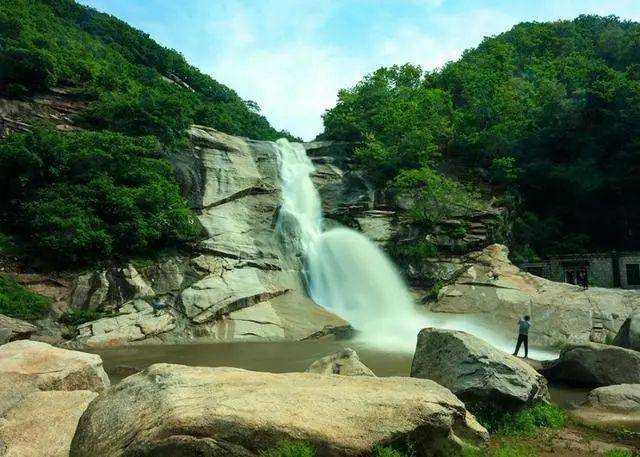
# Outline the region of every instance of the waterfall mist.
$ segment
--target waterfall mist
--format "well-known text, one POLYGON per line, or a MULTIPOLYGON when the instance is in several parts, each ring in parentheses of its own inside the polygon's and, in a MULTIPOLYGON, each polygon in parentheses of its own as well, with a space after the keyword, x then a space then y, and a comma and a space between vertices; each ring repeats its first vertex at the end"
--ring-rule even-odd
MULTIPOLYGON (((320 196, 311 179, 314 167, 302 144, 289 142, 283 138, 276 142, 278 148, 282 183, 282 204, 278 224, 279 231, 286 240, 287 246, 294 246, 295 254, 304 257, 304 274, 309 295, 317 303, 349 321, 358 333, 357 338, 368 345, 377 346, 387 351, 414 351, 417 334, 423 328, 429 326, 465 331, 475 335, 508 352, 512 352, 515 341, 500 335, 486 323, 471 315, 445 315, 426 312, 417 307, 394 264, 380 248, 362 234, 349 228, 336 228, 323 232, 321 203, 320 196)), ((532 356, 543 359, 554 357, 552 353, 530 350, 532 356)))

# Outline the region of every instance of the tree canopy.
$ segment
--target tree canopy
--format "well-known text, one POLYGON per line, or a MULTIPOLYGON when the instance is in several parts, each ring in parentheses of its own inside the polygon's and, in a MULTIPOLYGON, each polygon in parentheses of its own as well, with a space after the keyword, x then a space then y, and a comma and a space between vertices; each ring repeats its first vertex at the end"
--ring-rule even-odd
POLYGON ((460 59, 430 73, 410 65, 379 69, 352 88, 340 91, 337 106, 324 114, 325 129, 322 138, 364 142, 356 154, 374 174, 389 185, 403 172, 428 167, 451 178, 466 180, 481 187, 489 185, 493 192, 502 195, 504 204, 512 206, 515 248, 523 251, 532 248, 541 254, 592 249, 640 249, 640 212, 636 206, 640 188, 640 24, 613 17, 581 16, 574 20, 545 23, 523 23, 498 36, 487 38, 476 48, 466 51, 460 59))

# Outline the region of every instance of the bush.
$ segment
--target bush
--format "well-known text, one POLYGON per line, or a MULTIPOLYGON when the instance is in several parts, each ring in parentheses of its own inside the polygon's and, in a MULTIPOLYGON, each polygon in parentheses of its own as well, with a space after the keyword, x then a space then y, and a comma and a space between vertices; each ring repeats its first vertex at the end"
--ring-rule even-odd
POLYGON ((283 441, 274 448, 266 451, 261 451, 259 454, 260 457, 314 457, 314 451, 310 445, 300 442, 283 441))
POLYGON ((633 455, 631 451, 625 450, 611 450, 613 451, 609 451, 606 455, 606 457, 633 457, 633 455))
POLYGON ((408 457, 403 453, 390 447, 377 447, 374 451, 373 457, 408 457))
POLYGON ((490 408, 484 408, 476 412, 477 418, 488 431, 493 434, 506 435, 531 435, 535 433, 537 429, 542 427, 551 428, 561 428, 565 426, 567 421, 566 413, 559 407, 544 403, 538 403, 535 406, 523 409, 515 413, 511 413, 501 414, 490 408))
POLYGON ((7 275, 0 274, 0 313, 13 317, 21 319, 35 319, 44 315, 50 308, 51 304, 51 300, 47 297, 34 293, 25 289, 12 278, 7 275))
POLYGON ((7 198, 0 199, 0 214, 5 220, 14 222, 13 230, 29 242, 31 254, 55 264, 83 264, 117 255, 128 257, 194 238, 201 229, 182 197, 170 163, 160 158, 160 145, 151 137, 133 138, 110 132, 89 132, 66 134, 43 128, 36 128, 31 133, 12 135, 0 144, 0 194, 7 198))

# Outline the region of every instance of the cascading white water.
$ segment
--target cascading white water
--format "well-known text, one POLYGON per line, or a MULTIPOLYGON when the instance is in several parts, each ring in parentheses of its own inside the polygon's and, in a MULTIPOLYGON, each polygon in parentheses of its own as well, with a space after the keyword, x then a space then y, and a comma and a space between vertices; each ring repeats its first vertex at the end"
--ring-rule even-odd
MULTIPOLYGON (((314 301, 349 321, 358 332, 358 338, 370 345, 380 346, 388 351, 411 351, 415 349, 416 335, 425 326, 462 330, 480 337, 503 350, 512 351, 514 342, 498 335, 481 322, 473 322, 471 316, 434 314, 418 310, 395 266, 382 250, 359 232, 346 228, 336 228, 323 232, 321 202, 319 194, 311 179, 314 167, 302 144, 289 142, 283 139, 276 141, 279 153, 282 188, 282 204, 279 221, 280 230, 287 238, 295 238, 295 247, 305 260, 305 276, 309 294, 314 301)), ((550 354, 540 351, 536 352, 530 351, 533 356, 543 359, 550 358, 550 354)))

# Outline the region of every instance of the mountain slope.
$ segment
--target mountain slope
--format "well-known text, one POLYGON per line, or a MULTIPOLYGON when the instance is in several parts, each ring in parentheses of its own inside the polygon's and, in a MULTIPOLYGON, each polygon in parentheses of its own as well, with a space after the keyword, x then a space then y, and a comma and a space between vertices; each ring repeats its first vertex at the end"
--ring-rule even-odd
MULTIPOLYGON (((637 208, 637 197, 640 193, 640 71, 640 24, 612 17, 581 16, 574 20, 545 23, 522 23, 505 33, 485 39, 477 48, 466 51, 461 58, 430 74, 410 65, 377 70, 354 87, 340 92, 338 106, 326 112, 324 138, 365 141, 356 154, 383 183, 412 192, 426 215, 439 207, 428 200, 439 192, 449 196, 448 187, 457 187, 441 174, 462 180, 501 197, 501 204, 511 209, 514 227, 512 246, 523 255, 610 249, 640 249, 640 212, 637 208)), ((469 196, 461 196, 464 205, 469 196)))
POLYGON ((187 125, 194 122, 210 126, 231 134, 260 139, 275 139, 289 134, 276 131, 265 118, 257 113, 257 105, 253 102, 245 102, 231 89, 219 83, 187 63, 179 53, 160 46, 145 34, 114 17, 80 5, 71 0, 5 0, 0 5, 0 92, 6 95, 19 96, 46 90, 57 85, 70 85, 81 89, 92 102, 82 120, 86 125, 120 131, 129 134, 154 134, 167 144, 183 134, 187 125))

